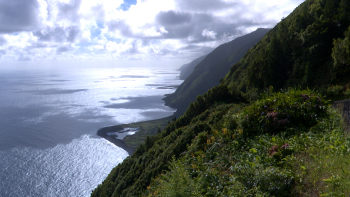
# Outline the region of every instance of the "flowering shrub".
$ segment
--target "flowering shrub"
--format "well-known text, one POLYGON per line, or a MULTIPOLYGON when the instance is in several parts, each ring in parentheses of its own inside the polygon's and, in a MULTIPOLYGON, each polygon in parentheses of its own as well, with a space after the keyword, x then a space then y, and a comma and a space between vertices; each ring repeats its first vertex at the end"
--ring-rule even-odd
MULTIPOLYGON (((220 122, 212 125, 212 129, 199 133, 178 160, 170 163, 168 172, 163 171, 162 175, 152 181, 145 194, 149 196, 321 196, 349 196, 350 174, 348 167, 350 159, 350 138, 346 138, 342 126, 341 117, 336 111, 324 106, 325 102, 319 95, 308 90, 304 91, 291 90, 283 93, 267 93, 263 99, 254 103, 254 107, 242 108, 232 105, 220 122), (243 135, 249 133, 244 125, 246 116, 252 117, 257 117, 250 123, 265 133, 257 134, 253 137, 243 135), (275 133, 266 132, 260 124, 265 124, 265 127, 275 128, 275 133), (288 132, 299 127, 300 132, 288 132), (284 103, 284 107, 280 107, 277 103, 284 103), (318 109, 309 105, 319 105, 318 109), (288 109, 297 110, 293 114, 288 109), (298 110, 307 111, 302 114, 298 110), (318 113, 315 121, 315 112, 318 113), (282 101, 282 98, 290 100, 282 101), (303 126, 303 122, 309 124, 303 126), (270 121, 268 126, 266 121, 270 121), (278 128, 281 132, 277 133, 278 128)), ((206 115, 210 120, 212 115, 206 115)))
POLYGON ((245 135, 254 135, 264 133, 277 134, 275 133, 287 131, 291 132, 308 128, 316 124, 319 117, 323 116, 326 112, 325 104, 328 102, 322 100, 322 96, 317 93, 310 90, 303 90, 289 89, 288 91, 275 93, 267 92, 263 95, 263 99, 256 102, 250 106, 244 109, 240 115, 235 117, 238 118, 239 129, 242 129, 245 135))

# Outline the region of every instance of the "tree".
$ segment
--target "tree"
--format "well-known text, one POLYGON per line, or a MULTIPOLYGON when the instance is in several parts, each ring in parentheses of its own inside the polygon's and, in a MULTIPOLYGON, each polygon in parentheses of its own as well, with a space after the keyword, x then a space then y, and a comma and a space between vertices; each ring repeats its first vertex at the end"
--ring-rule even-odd
POLYGON ((343 39, 337 38, 339 39, 334 39, 333 43, 334 45, 332 56, 334 61, 334 66, 337 67, 349 66, 350 64, 350 27, 349 25, 348 31, 345 32, 345 38, 343 39))

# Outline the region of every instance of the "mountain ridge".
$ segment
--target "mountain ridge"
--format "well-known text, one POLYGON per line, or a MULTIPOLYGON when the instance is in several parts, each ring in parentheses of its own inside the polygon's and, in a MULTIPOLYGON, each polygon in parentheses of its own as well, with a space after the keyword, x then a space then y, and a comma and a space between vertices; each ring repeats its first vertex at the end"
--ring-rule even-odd
POLYGON ((350 99, 350 81, 349 77, 350 67, 350 2, 346 0, 306 0, 248 51, 238 63, 234 64, 219 85, 196 97, 195 101, 191 103, 183 115, 173 121, 160 133, 147 139, 133 154, 112 170, 104 182, 93 191, 92 196, 296 196, 333 195, 348 196, 350 192, 348 185, 350 178, 346 162, 350 160, 350 150, 349 137, 343 130, 341 116, 328 107, 328 99, 334 100, 350 99))
POLYGON ((344 38, 344 32, 348 29, 350 18, 345 13, 349 13, 349 7, 347 1, 336 1, 340 4, 336 6, 334 2, 326 1, 322 3, 319 1, 305 1, 301 9, 297 9, 284 19, 263 38, 256 46, 252 47, 244 57, 237 64, 233 65, 229 72, 225 77, 222 84, 234 88, 238 91, 246 92, 253 88, 263 89, 272 86, 278 89, 290 86, 300 86, 304 88, 322 87, 325 88, 330 85, 338 83, 337 76, 347 74, 344 69, 339 73, 333 65, 332 51, 334 51, 333 40, 336 39, 344 38), (322 13, 328 13, 327 17, 322 13), (340 12, 335 11, 338 8, 340 12))
POLYGON ((200 57, 187 64, 186 64, 179 68, 180 72, 180 79, 182 80, 186 80, 190 75, 198 64, 207 56, 205 55, 204 55, 200 57))
POLYGON ((215 86, 219 85, 220 81, 226 74, 229 70, 232 65, 240 60, 246 52, 250 48, 260 40, 270 29, 259 28, 255 31, 237 38, 227 43, 221 45, 205 56, 205 58, 197 64, 192 73, 186 79, 177 89, 173 94, 166 95, 164 99, 166 105, 178 109, 174 116, 179 116, 183 114, 188 107, 190 103, 194 101, 198 95, 202 95, 211 88, 215 86))

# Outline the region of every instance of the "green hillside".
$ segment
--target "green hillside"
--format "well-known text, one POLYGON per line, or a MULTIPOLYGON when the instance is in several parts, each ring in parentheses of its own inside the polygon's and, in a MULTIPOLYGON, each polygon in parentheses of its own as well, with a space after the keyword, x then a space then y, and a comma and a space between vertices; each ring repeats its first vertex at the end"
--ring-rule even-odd
POLYGON ((180 79, 183 80, 187 79, 191 74, 195 68, 206 56, 205 54, 204 56, 202 56, 198 58, 197 58, 188 64, 186 64, 179 69, 181 71, 180 74, 180 79))
POLYGON ((92 196, 322 196, 350 196, 350 138, 339 113, 330 107, 330 101, 349 98, 350 46, 350 2, 346 0, 307 0, 284 19, 260 41, 250 49, 238 63, 233 65, 219 86, 214 87, 192 102, 183 115, 171 123, 160 133, 147 139, 133 154, 112 170, 104 182, 93 191, 92 196))
POLYGON ((349 29, 350 13, 349 1, 342 0, 330 1, 315 0, 313 1, 306 1, 291 14, 283 20, 273 29, 256 45, 245 55, 239 63, 234 65, 224 79, 222 84, 236 89, 240 91, 247 92, 253 88, 263 89, 272 86, 277 89, 285 87, 297 86, 322 89, 332 85, 339 84, 344 85, 349 82, 348 77, 350 71, 347 67, 349 64, 349 58, 345 59, 341 57, 349 57, 350 51, 341 45, 348 41, 348 31, 346 35, 343 34, 349 29))
POLYGON ((204 58, 200 63, 196 65, 193 71, 186 79, 177 89, 173 94, 167 95, 164 99, 165 103, 169 106, 178 109, 174 116, 179 116, 183 114, 189 106, 191 102, 195 100, 198 95, 201 95, 208 91, 209 89, 219 85, 220 81, 227 73, 233 64, 238 62, 250 48, 256 44, 269 30, 260 28, 255 31, 251 33, 238 38, 228 43, 226 43, 218 47, 204 58))

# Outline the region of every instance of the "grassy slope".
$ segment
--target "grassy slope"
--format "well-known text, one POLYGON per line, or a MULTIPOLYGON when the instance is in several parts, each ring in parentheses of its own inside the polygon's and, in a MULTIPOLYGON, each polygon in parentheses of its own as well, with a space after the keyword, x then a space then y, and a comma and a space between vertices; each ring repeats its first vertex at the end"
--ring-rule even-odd
POLYGON ((177 108, 176 116, 179 116, 183 114, 189 106, 191 102, 195 100, 197 96, 203 94, 215 86, 219 85, 220 81, 226 74, 229 70, 232 65, 240 60, 247 51, 250 48, 262 38, 270 29, 259 29, 254 32, 241 37, 234 40, 228 43, 222 45, 218 47, 212 52, 205 57, 196 67, 189 77, 179 86, 175 93, 166 96, 164 100, 166 104, 172 107, 177 108))
POLYGON ((210 130, 213 123, 221 120, 223 116, 230 108, 240 110, 242 105, 236 104, 226 104, 240 101, 242 97, 231 94, 226 87, 217 87, 212 90, 203 96, 198 97, 197 101, 194 102, 184 115, 168 125, 165 130, 155 136, 147 138, 145 143, 140 145, 133 155, 125 160, 115 168, 111 172, 104 182, 93 191, 92 196, 135 196, 140 195, 142 191, 150 184, 151 179, 159 175, 163 170, 167 170, 167 165, 171 157, 179 157, 182 152, 186 150, 187 147, 196 136, 200 132, 204 130, 210 130))
POLYGON ((181 158, 172 161, 169 167, 169 171, 154 179, 143 195, 158 196, 321 196, 350 196, 349 186, 350 174, 348 167, 350 160, 350 138, 344 134, 340 116, 332 109, 312 107, 311 111, 307 110, 316 103, 320 103, 318 99, 319 95, 310 91, 300 91, 290 90, 284 94, 275 93, 240 111, 231 111, 209 131, 204 131, 198 134, 181 158), (278 113, 277 117, 280 121, 287 118, 290 123, 276 125, 269 116, 269 111, 274 111, 278 113), (289 117, 281 117, 285 111, 289 111, 289 117), (307 100, 300 95, 309 95, 307 100), (319 115, 315 122, 315 112, 319 115), (244 123, 249 120, 249 124, 244 123))
POLYGON ((129 135, 125 137, 122 141, 124 141, 127 146, 132 148, 132 149, 136 150, 139 145, 145 142, 145 140, 148 136, 152 136, 157 134, 159 130, 163 130, 167 125, 174 118, 173 116, 169 116, 161 119, 148 121, 134 123, 119 125, 102 128, 100 132, 105 133, 110 133, 117 132, 123 130, 127 128, 139 128, 138 132, 137 132, 133 135, 129 135))
MULTIPOLYGON (((190 105, 185 114, 167 126, 161 134, 147 138, 146 142, 138 148, 133 156, 128 158, 121 164, 114 168, 103 184, 94 190, 92 196, 136 196, 145 191, 152 178, 159 177, 161 172, 169 170, 169 164, 173 156, 179 163, 187 162, 185 157, 180 157, 182 152, 187 151, 189 146, 202 146, 224 135, 227 131, 216 132, 215 125, 225 125, 222 121, 228 112, 240 109, 239 105, 231 104, 242 100, 239 94, 228 91, 226 85, 232 90, 247 91, 255 88, 259 91, 268 86, 283 87, 296 84, 313 87, 321 88, 330 84, 348 84, 349 80, 346 74, 347 70, 341 72, 342 67, 334 68, 332 56, 333 38, 344 38, 343 34, 349 25, 349 2, 344 0, 340 1, 330 1, 307 0, 290 15, 279 24, 261 41, 251 49, 238 64, 234 65, 223 81, 222 85, 210 90, 203 96, 199 96, 195 102, 190 105), (203 132, 214 132, 209 135, 202 135, 198 140, 192 141, 203 132), (342 26, 337 26, 340 20, 342 26)), ((246 136, 240 137, 237 143, 246 148, 237 155, 251 154, 246 162, 244 158, 233 161, 239 163, 237 171, 239 179, 230 180, 227 192, 241 192, 242 196, 246 194, 278 194, 293 186, 300 195, 316 194, 311 189, 317 181, 322 181, 320 188, 337 188, 340 184, 342 193, 346 192, 347 177, 349 172, 346 170, 340 175, 335 172, 330 177, 326 174, 312 173, 314 169, 307 166, 317 166, 328 171, 336 169, 339 165, 335 163, 329 164, 332 168, 323 168, 327 162, 328 150, 341 164, 341 158, 348 159, 349 142, 342 135, 335 118, 330 113, 321 125, 308 125, 305 134, 286 139, 283 132, 264 138, 264 134, 260 136, 261 147, 255 147, 253 142, 246 136), (261 167, 259 162, 255 166, 254 161, 262 159, 260 155, 269 151, 266 157, 267 161, 275 156, 269 157, 277 147, 273 148, 275 143, 280 150, 285 142, 303 145, 303 149, 295 149, 295 158, 307 158, 300 163, 286 162, 286 166, 292 164, 289 168, 279 168, 279 162, 268 164, 271 168, 261 167), (276 185, 264 185, 265 189, 259 189, 258 185, 246 185, 243 179, 254 175, 261 175, 258 181, 268 183, 280 180, 291 180, 277 189, 276 185), (323 142, 327 148, 325 152, 317 153, 317 149, 323 142), (295 177, 306 182, 294 182, 295 177), (315 135, 318 129, 323 135, 315 135), (292 171, 295 175, 288 174, 288 169, 292 171), (343 152, 337 153, 334 148, 343 152), (315 140, 320 143, 314 144, 315 140), (319 157, 314 157, 315 153, 319 157), (272 166, 276 164, 277 168, 272 166)), ((209 183, 217 184, 221 181, 215 181, 216 168, 220 167, 218 162, 212 165, 206 162, 202 163, 209 173, 213 172, 214 178, 209 183)), ((203 154, 210 160, 211 156, 226 154, 219 149, 213 154, 203 154)), ((153 192, 161 191, 166 184, 155 185, 153 192)), ((246 133, 244 128, 236 130, 237 134, 246 133)), ((283 159, 288 157, 279 157, 283 152, 282 150, 277 159, 283 159)), ((263 124, 257 124, 259 129, 263 128, 263 124)), ((344 87, 340 86, 340 92, 344 91, 344 87)), ((321 190, 325 193, 333 191, 321 190)), ((201 156, 201 153, 193 157, 201 156)))
POLYGON ((126 136, 123 140, 128 146, 133 148, 135 151, 139 145, 144 142, 147 137, 148 136, 152 136, 157 134, 159 130, 163 130, 172 119, 172 115, 168 117, 156 120, 142 122, 127 124, 128 125, 123 125, 121 126, 128 127, 136 128, 138 127, 141 129, 136 133, 134 135, 126 136))

